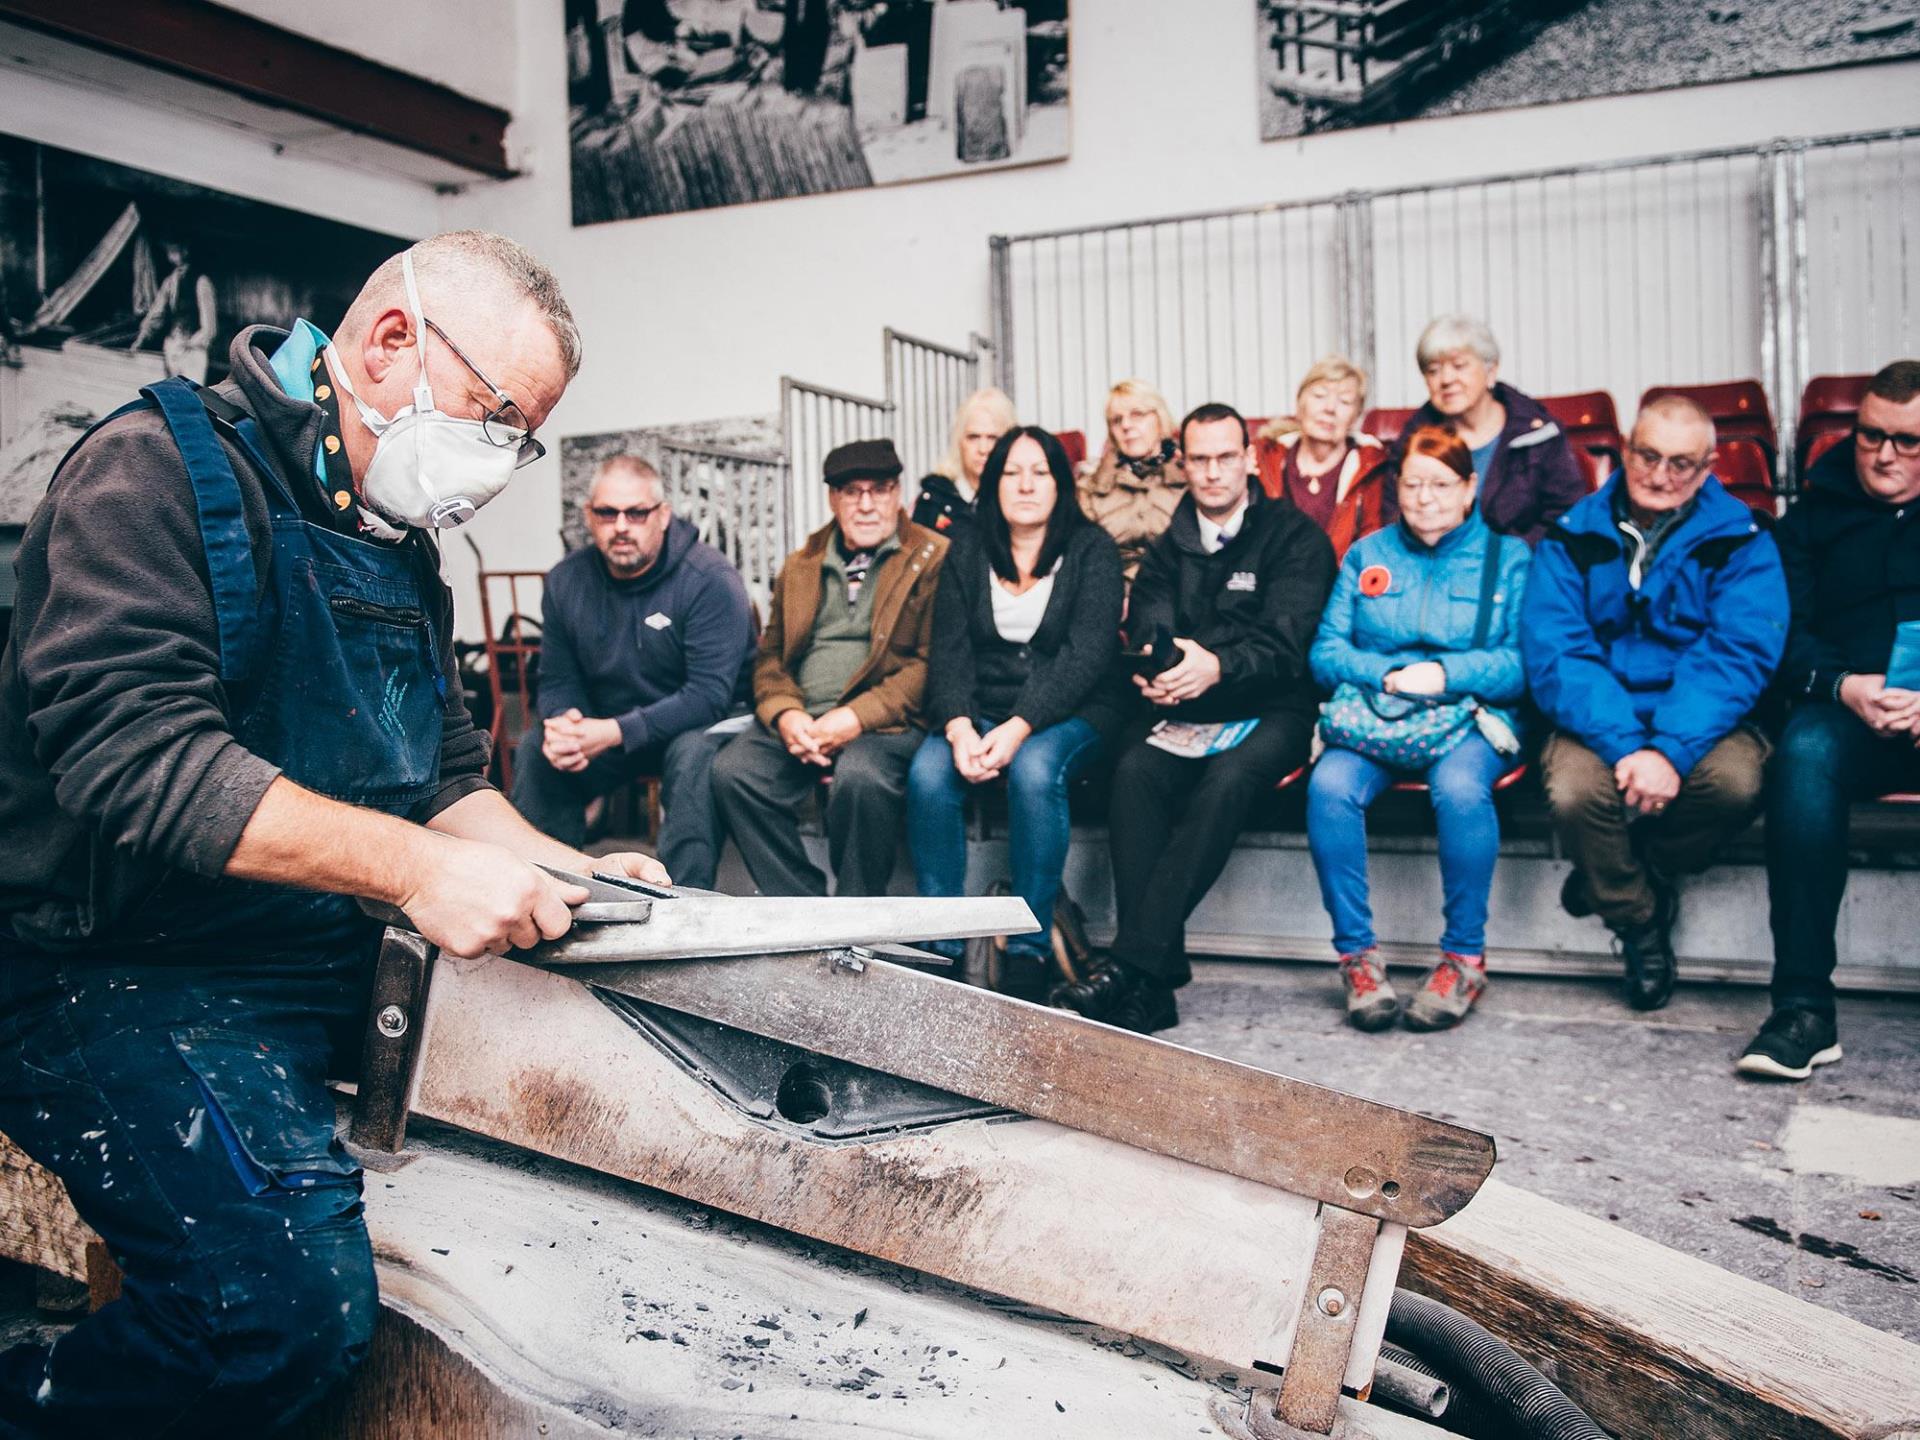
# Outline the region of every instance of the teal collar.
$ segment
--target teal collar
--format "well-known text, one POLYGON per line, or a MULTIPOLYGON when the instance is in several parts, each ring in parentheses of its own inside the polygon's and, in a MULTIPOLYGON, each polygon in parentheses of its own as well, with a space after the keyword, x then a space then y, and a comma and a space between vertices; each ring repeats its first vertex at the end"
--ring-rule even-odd
MULTIPOLYGON (((326 334, 303 318, 295 321, 287 337, 270 357, 269 365, 282 389, 290 398, 316 404, 316 366, 321 352, 331 342, 326 334)), ((324 486, 327 481, 324 457, 316 445, 314 457, 314 473, 324 486)))

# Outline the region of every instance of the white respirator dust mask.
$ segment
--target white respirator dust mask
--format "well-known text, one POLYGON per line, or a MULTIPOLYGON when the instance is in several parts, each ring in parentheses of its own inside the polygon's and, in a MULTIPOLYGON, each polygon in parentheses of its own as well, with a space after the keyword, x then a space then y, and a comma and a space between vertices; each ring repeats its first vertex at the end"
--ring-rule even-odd
POLYGON ((374 454, 361 483, 363 502, 375 517, 395 525, 424 529, 443 529, 462 525, 507 486, 518 464, 518 446, 492 443, 481 420, 459 418, 437 411, 428 381, 425 351, 429 332, 419 298, 409 251, 402 264, 407 301, 414 321, 420 373, 411 404, 389 418, 361 399, 329 346, 323 353, 336 384, 352 398, 366 427, 377 437, 374 454))

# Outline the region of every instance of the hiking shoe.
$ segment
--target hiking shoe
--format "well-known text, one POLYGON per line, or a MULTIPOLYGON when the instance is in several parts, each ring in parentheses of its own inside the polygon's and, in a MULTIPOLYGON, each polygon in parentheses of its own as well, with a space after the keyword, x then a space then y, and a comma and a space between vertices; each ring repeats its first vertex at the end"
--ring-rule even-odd
POLYGON ((1807 1080, 1815 1067, 1837 1062, 1843 1058, 1834 1017, 1797 1007, 1775 1009, 1735 1063, 1737 1072, 1757 1077, 1796 1081, 1807 1080))
POLYGON ((1560 892, 1560 905, 1567 914, 1575 918, 1588 918, 1596 913, 1586 882, 1584 873, 1576 866, 1569 873, 1563 882, 1560 892))
POLYGON ((1400 1017, 1402 1006, 1387 976, 1385 967, 1376 948, 1370 947, 1360 953, 1340 956, 1338 966, 1345 989, 1348 1023, 1359 1030, 1373 1032, 1388 1028, 1400 1017))
POLYGON ((1676 976, 1676 962, 1671 942, 1671 930, 1677 914, 1677 894, 1670 886, 1655 884, 1655 913, 1646 924, 1616 931, 1625 963, 1623 995, 1630 1007, 1643 1011, 1653 1011, 1664 1007, 1670 1000, 1676 976))
POLYGON ((1441 958, 1428 974, 1419 991, 1405 1010, 1404 1020, 1409 1029, 1432 1031, 1453 1027, 1464 1019, 1488 984, 1483 959, 1443 952, 1441 958))

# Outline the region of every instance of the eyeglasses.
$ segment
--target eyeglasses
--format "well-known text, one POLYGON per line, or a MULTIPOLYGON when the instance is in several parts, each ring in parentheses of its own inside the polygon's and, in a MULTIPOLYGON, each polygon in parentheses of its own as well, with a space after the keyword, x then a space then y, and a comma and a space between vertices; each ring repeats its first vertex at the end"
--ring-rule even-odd
POLYGON ((648 506, 620 507, 597 505, 587 507, 587 512, 596 522, 611 525, 623 518, 630 526, 638 527, 656 512, 663 508, 666 502, 662 501, 648 506))
POLYGON ((1920 456, 1920 435, 1905 433, 1890 432, 1874 427, 1856 424, 1853 432, 1856 445, 1865 451, 1876 452, 1884 445, 1890 442, 1896 455, 1905 458, 1920 456))
POLYGON ((1183 468, 1192 474, 1204 476, 1216 472, 1228 474, 1244 469, 1246 462, 1245 452, 1235 451, 1223 455, 1204 457, 1188 454, 1183 457, 1183 468))
POLYGON ((1684 483, 1703 470, 1708 462, 1708 457, 1702 456, 1666 455, 1644 446, 1632 445, 1626 449, 1626 458, 1638 468, 1650 474, 1655 472, 1664 464, 1674 480, 1684 483))
POLYGON ((531 434, 532 428, 516 403, 481 371, 437 323, 423 316, 424 323, 493 395, 498 404, 482 418, 483 434, 490 444, 503 448, 517 448, 515 468, 523 468, 546 454, 544 444, 531 434))
POLYGON ((836 487, 839 495, 856 506, 865 501, 878 502, 895 494, 900 486, 896 478, 877 481, 851 481, 836 487))
POLYGON ((1457 476, 1445 478, 1403 476, 1397 481, 1401 491, 1408 494, 1428 493, 1438 497, 1451 496, 1466 486, 1468 481, 1457 476))

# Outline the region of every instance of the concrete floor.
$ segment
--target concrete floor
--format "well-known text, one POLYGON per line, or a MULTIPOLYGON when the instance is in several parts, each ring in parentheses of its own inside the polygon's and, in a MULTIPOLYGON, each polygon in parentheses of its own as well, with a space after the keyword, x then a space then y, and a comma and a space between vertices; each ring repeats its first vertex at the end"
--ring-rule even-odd
MULTIPOLYGON (((1847 1058, 1800 1085, 1753 1082, 1736 1075, 1729 1063, 1767 1013, 1764 991, 1726 986, 1682 986, 1669 1008, 1651 1016, 1628 1011, 1602 982, 1495 977, 1474 1016, 1453 1032, 1363 1034, 1348 1028, 1331 966, 1222 961, 1197 964, 1195 980, 1180 996, 1181 1024, 1162 1038, 1485 1130, 1498 1138, 1498 1177, 1914 1342, 1920 1338, 1920 999, 1843 998, 1840 1031, 1847 1058)), ((1419 971, 1394 972, 1403 992, 1418 984, 1419 971)))

